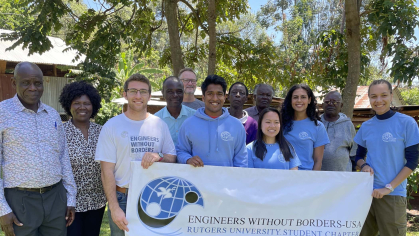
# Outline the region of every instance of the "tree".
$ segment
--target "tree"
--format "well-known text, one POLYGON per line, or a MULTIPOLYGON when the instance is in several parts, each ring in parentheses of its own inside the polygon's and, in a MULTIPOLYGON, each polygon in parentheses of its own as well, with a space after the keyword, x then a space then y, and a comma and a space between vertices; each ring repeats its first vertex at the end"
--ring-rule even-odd
POLYGON ((345 0, 345 7, 346 29, 346 39, 348 50, 348 73, 346 81, 345 88, 342 95, 342 101, 344 105, 342 112, 346 114, 348 117, 352 118, 353 114, 353 109, 355 102, 357 87, 359 82, 361 65, 361 56, 360 17, 360 9, 362 0, 345 0))

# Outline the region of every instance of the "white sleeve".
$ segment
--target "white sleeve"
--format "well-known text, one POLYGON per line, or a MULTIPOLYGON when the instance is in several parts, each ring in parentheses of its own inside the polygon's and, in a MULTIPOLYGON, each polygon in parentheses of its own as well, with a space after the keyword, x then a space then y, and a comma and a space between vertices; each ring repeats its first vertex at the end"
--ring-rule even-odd
POLYGON ((110 125, 105 124, 102 129, 99 136, 96 149, 95 157, 95 161, 103 161, 112 163, 116 163, 117 159, 117 150, 114 138, 115 138, 111 128, 110 125))
POLYGON ((170 133, 170 131, 167 125, 164 121, 161 120, 162 125, 162 139, 163 137, 162 146, 162 153, 165 154, 176 155, 176 149, 170 133))

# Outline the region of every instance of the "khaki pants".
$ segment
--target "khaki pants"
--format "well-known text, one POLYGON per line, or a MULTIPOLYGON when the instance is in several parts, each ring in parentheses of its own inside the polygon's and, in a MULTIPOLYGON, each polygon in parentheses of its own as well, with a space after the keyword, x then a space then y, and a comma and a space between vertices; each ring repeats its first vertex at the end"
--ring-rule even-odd
POLYGON ((373 198, 373 200, 367 217, 361 232, 360 236, 376 236, 379 232, 381 236, 405 236, 407 228, 406 202, 406 198, 401 196, 391 196, 387 195, 380 199, 373 198))

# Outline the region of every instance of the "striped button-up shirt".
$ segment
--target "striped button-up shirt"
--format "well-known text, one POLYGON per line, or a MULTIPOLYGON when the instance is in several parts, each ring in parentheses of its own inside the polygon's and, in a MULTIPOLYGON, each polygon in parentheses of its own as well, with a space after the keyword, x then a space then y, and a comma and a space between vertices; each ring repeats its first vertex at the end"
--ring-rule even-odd
POLYGON ((0 102, 0 166, 3 173, 3 179, 0 179, 0 217, 12 211, 7 202, 4 196, 4 188, 12 188, 16 187, 29 188, 39 188, 49 186, 58 182, 62 179, 67 192, 67 206, 76 206, 76 187, 68 154, 66 144, 65 134, 59 114, 52 108, 40 102, 37 113, 24 107, 16 94, 13 98, 0 102))

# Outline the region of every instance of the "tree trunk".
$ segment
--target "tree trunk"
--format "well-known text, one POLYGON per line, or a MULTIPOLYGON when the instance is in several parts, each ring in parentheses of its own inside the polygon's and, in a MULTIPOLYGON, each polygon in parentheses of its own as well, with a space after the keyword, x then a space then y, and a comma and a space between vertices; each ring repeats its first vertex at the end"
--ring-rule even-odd
POLYGON ((346 84, 343 93, 343 103, 344 105, 342 111, 344 113, 351 119, 353 115, 353 110, 355 102, 357 88, 360 76, 361 59, 360 61, 361 53, 360 24, 359 5, 361 1, 357 0, 345 0, 346 33, 346 38, 348 46, 348 75, 346 80, 346 84))
POLYGON ((215 74, 216 60, 216 40, 217 42, 216 35, 216 4, 215 0, 208 0, 208 21, 209 41, 209 48, 208 69, 208 75, 210 75, 215 74))
POLYGON ((171 60, 173 72, 174 76, 178 74, 180 70, 184 68, 184 64, 182 56, 182 51, 180 43, 179 31, 177 15, 177 0, 164 0, 165 2, 164 6, 165 15, 168 27, 169 39, 171 56, 171 60))

